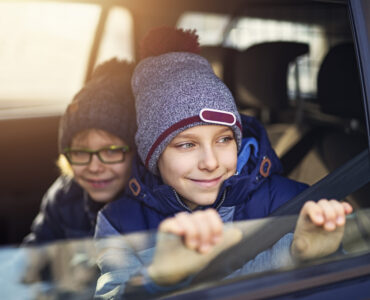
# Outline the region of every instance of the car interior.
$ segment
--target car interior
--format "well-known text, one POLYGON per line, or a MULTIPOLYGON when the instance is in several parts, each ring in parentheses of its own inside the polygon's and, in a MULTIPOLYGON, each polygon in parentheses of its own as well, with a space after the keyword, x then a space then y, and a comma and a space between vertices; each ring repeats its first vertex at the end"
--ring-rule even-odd
MULTIPOLYGON (((231 290, 217 282, 224 274, 269 247, 284 234, 293 228, 295 219, 288 215, 296 214, 306 200, 317 200, 326 195, 349 201, 358 213, 350 218, 344 245, 348 254, 367 253, 365 258, 369 261, 369 199, 370 188, 369 155, 369 126, 367 106, 358 46, 349 9, 349 0, 190 0, 184 1, 162 0, 62 0, 18 1, 0 0, 0 77, 0 151, 1 163, 0 198, 2 202, 0 213, 0 246, 20 245, 38 212, 44 194, 59 174, 56 162, 58 158, 58 129, 60 117, 73 96, 89 78, 97 64, 113 57, 135 61, 140 59, 140 41, 150 29, 159 26, 172 26, 197 31, 202 55, 210 61, 215 72, 231 90, 240 112, 256 117, 265 126, 271 142, 284 167, 283 175, 312 186, 272 214, 282 219, 267 222, 255 223, 258 235, 266 239, 246 235, 240 245, 233 248, 195 278, 207 287, 209 292, 197 294, 197 289, 173 295, 178 299, 227 297, 231 290), (244 252, 243 245, 257 245, 250 251, 244 252), (245 255, 243 259, 235 258, 239 255, 245 255)), ((301 287, 309 288, 317 283, 305 280, 300 270, 293 274, 270 274, 269 289, 247 277, 248 281, 239 280, 232 281, 235 294, 243 289, 250 289, 250 298, 277 297, 282 293, 276 286, 285 284, 286 291, 294 292, 301 287), (289 284, 298 278, 303 280, 297 285, 289 284)), ((329 266, 324 270, 315 270, 315 263, 303 274, 329 274, 326 283, 345 278, 337 274, 338 268, 349 269, 349 264, 344 261, 340 267, 329 266)), ((93 293, 96 277, 86 279, 92 290, 76 295, 87 298, 93 293)), ((71 244, 71 249, 88 249, 92 244, 71 244)), ((66 269, 63 279, 71 286, 73 279, 66 269)), ((55 270, 38 267, 50 276, 55 270)), ((152 233, 148 233, 142 240, 153 240, 152 233)), ((59 252, 53 247, 50 262, 59 252)), ((88 269, 95 275, 96 266, 88 265, 88 269)), ((57 268, 63 269, 63 259, 59 260, 57 268)), ((360 269, 358 274, 367 274, 368 269, 360 269)), ((134 289, 131 298, 139 297, 134 289)), ((360 290, 364 287, 357 285, 355 289, 360 290)), ((63 298, 66 294, 57 295, 63 298)))
MULTIPOLYGON (((51 98, 41 103, 32 94, 23 99, 15 91, 10 96, 0 92, 1 117, 0 122, 2 169, 2 179, 0 183, 2 204, 1 215, 1 244, 18 244, 29 231, 31 223, 38 211, 43 194, 60 173, 55 163, 58 157, 57 146, 58 125, 60 116, 73 95, 90 75, 95 65, 105 58, 100 54, 106 52, 107 58, 115 55, 138 59, 140 41, 145 33, 152 27, 164 25, 196 29, 200 37, 202 55, 209 59, 217 74, 227 85, 233 93, 240 112, 256 116, 266 127, 272 144, 283 163, 286 176, 309 184, 313 184, 364 150, 368 145, 359 75, 354 46, 344 1, 282 1, 228 1, 227 5, 222 1, 188 1, 174 4, 170 1, 160 0, 155 5, 141 4, 146 1, 77 1, 79 6, 71 1, 45 1, 35 4, 35 12, 29 4, 27 10, 38 19, 42 10, 37 5, 71 6, 71 11, 95 7, 96 18, 90 40, 86 43, 82 66, 78 72, 82 74, 75 84, 76 88, 67 95, 56 110, 51 98), (113 27, 112 11, 123 8, 130 20, 129 33, 115 44, 128 43, 126 54, 118 52, 125 47, 118 47, 111 53, 105 50, 108 30, 113 27)), ((347 198, 356 207, 368 207, 367 194, 369 187, 365 187, 347 198)), ((13 5, 6 1, 1 1, 2 11, 20 9, 22 2, 13 5)), ((51 76, 62 80, 51 83, 63 87, 63 78, 59 74, 51 76)), ((26 55, 31 46, 26 48, 19 55, 26 55)), ((22 90, 21 83, 11 82, 18 85, 18 90, 22 90)), ((33 60, 43 60, 41 55, 33 60)), ((33 38, 29 35, 25 41, 33 38)), ((1 77, 7 78, 5 72, 1 77)), ((51 60, 48 65, 55 64, 51 60)))

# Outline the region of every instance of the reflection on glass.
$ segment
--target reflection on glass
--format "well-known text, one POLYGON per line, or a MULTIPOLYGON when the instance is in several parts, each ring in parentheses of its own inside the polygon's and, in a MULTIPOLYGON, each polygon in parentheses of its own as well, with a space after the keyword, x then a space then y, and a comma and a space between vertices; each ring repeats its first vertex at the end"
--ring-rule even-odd
MULTIPOLYGON (((111 263, 104 266, 119 273, 117 287, 122 289, 128 299, 144 295, 147 298, 159 296, 149 292, 146 285, 145 268, 152 263, 155 243, 161 238, 172 257, 172 261, 167 260, 166 255, 160 258, 163 264, 170 264, 177 273, 181 273, 182 269, 196 265, 195 260, 202 261, 201 254, 194 255, 193 251, 184 248, 180 239, 171 235, 163 234, 157 236, 157 232, 143 232, 134 234, 99 240, 83 240, 55 243, 39 247, 20 248, 14 247, 0 248, 0 296, 5 299, 9 295, 22 297, 26 295, 30 299, 44 296, 57 297, 67 296, 73 299, 92 298, 95 292, 96 284, 103 285, 106 278, 98 278, 100 273, 97 267, 103 256, 111 263)), ((370 209, 358 211, 348 216, 343 241, 339 250, 333 254, 323 258, 302 262, 295 261, 283 256, 275 258, 275 262, 267 268, 259 269, 251 265, 251 259, 262 254, 264 249, 269 249, 288 232, 293 232, 297 217, 292 216, 254 220, 230 224, 224 230, 237 229, 243 234, 241 240, 234 245, 219 252, 193 276, 174 288, 164 289, 159 294, 164 295, 180 294, 195 290, 205 289, 224 284, 245 280, 273 272, 285 272, 314 265, 318 265, 333 261, 349 259, 363 255, 370 252, 370 209)))

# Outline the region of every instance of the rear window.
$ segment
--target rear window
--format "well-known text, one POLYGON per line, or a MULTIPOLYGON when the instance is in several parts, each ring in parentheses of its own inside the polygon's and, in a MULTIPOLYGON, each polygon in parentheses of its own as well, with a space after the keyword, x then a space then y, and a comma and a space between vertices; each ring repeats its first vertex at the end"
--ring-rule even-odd
POLYGON ((300 57, 290 66, 288 76, 288 91, 291 101, 298 97, 313 99, 316 94, 316 80, 321 62, 330 47, 341 42, 352 40, 347 24, 342 22, 343 10, 340 10, 335 14, 324 9, 317 10, 312 15, 303 8, 291 10, 287 8, 278 8, 270 10, 265 8, 248 8, 248 17, 244 16, 233 18, 229 15, 213 14, 194 12, 184 13, 179 20, 178 27, 192 29, 196 28, 202 46, 219 45, 244 50, 254 45, 265 42, 284 41, 291 41, 307 43, 310 50, 308 54, 300 57), (297 95, 297 88, 296 77, 298 72, 299 74, 299 95, 297 95), (261 19, 260 15, 267 16, 261 19), (293 20, 296 14, 297 21, 293 20))
MULTIPOLYGON (((89 4, 38 2, 24 3, 5 2, 0 4, 0 70, 0 107, 0 118, 8 118, 24 115, 28 116, 60 113, 73 96, 80 88, 86 78, 86 71, 94 38, 102 9, 99 5, 89 4)), ((131 26, 131 17, 128 11, 122 8, 113 8, 109 12, 101 44, 98 50, 97 62, 101 62, 113 56, 132 59, 131 26)))

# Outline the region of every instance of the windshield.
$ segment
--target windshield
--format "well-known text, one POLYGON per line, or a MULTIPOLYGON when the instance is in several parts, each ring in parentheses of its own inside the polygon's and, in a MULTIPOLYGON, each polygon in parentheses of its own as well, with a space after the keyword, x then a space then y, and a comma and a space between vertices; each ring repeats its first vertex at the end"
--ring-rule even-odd
MULTIPOLYGON (((267 274, 282 273, 300 269, 306 269, 314 265, 325 265, 331 262, 343 260, 348 260, 370 253, 370 209, 364 209, 347 216, 347 221, 343 241, 338 251, 326 257, 302 262, 291 260, 287 262, 285 256, 277 256, 269 267, 262 269, 248 267, 263 250, 273 247, 293 231, 298 216, 292 216, 269 218, 234 223, 225 226, 232 226, 242 231, 242 240, 234 246, 222 252, 201 270, 194 275, 186 285, 152 294, 147 292, 143 281, 139 279, 144 269, 152 263, 155 242, 160 238, 165 238, 168 247, 177 260, 169 263, 174 263, 179 270, 186 265, 191 264, 191 260, 187 261, 188 254, 176 237, 168 235, 164 237, 158 236, 156 232, 145 232, 98 240, 90 239, 56 243, 37 247, 2 247, 0 253, 1 269, 1 295, 17 295, 16 298, 39 299, 68 296, 68 299, 87 299, 93 297, 99 275, 97 265, 102 249, 108 247, 118 249, 120 254, 111 259, 119 271, 129 280, 122 284, 126 298, 136 298, 144 293, 146 298, 164 296, 185 294, 194 291, 206 290, 216 286, 231 284, 236 282, 259 277, 267 274)), ((163 260, 163 265, 169 261, 163 260)))

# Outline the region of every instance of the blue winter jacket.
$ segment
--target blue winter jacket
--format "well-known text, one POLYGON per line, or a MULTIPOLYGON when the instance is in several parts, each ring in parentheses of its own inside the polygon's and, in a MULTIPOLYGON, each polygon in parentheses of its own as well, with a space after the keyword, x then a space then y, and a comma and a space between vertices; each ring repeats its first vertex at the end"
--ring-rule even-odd
POLYGON ((43 198, 40 211, 33 222, 30 234, 26 236, 23 242, 25 244, 37 244, 56 240, 82 238, 89 237, 93 237, 96 223, 97 214, 104 204, 93 201, 88 195, 72 178, 65 176, 60 176, 52 185, 48 190, 43 198))
MULTIPOLYGON (((218 197, 213 205, 205 207, 200 207, 196 209, 216 208, 224 222, 243 220, 266 217, 277 208, 304 190, 308 186, 281 176, 282 167, 279 160, 271 146, 264 128, 254 117, 242 116, 243 130, 243 143, 238 155, 237 174, 226 180, 221 187, 218 197)), ((96 238, 119 233, 126 233, 157 228, 161 221, 182 211, 190 211, 174 192, 173 188, 163 183, 160 177, 148 172, 144 166, 138 160, 134 163, 132 177, 122 197, 108 205, 99 213, 96 230, 96 238)))
MULTIPOLYGON (((122 197, 106 206, 99 212, 95 234, 98 239, 97 244, 101 251, 97 262, 101 270, 101 275, 98 281, 95 295, 96 299, 120 299, 125 293, 125 284, 134 275, 140 273, 145 275, 145 266, 150 264, 155 250, 155 243, 134 249, 130 242, 125 241, 125 236, 117 239, 100 239, 108 236, 128 233, 143 230, 156 229, 162 220, 179 212, 189 210, 181 201, 172 188, 162 182, 161 178, 148 172, 137 159, 133 166, 133 173, 128 185, 122 197)), ((265 130, 257 120, 251 117, 242 116, 243 126, 243 145, 238 155, 237 174, 226 180, 221 187, 218 197, 214 204, 210 206, 216 209, 224 222, 266 217, 277 208, 305 189, 307 185, 290 180, 279 175, 282 170, 281 164, 270 144, 265 130)), ((244 274, 279 268, 290 263, 290 245, 293 235, 290 233, 285 236, 270 249, 261 253, 234 274, 240 273, 244 274)), ((156 286, 148 277, 144 287, 153 292, 159 292, 161 287, 156 286)), ((203 210, 209 207, 198 207, 203 210)))

